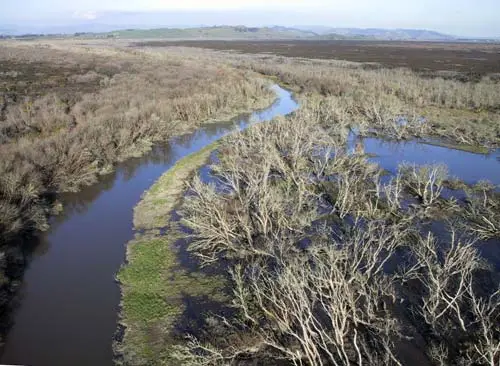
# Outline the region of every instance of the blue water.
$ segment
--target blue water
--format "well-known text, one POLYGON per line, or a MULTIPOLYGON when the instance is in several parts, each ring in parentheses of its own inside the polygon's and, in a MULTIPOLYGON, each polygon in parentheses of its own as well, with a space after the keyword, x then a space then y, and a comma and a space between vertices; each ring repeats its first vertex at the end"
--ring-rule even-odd
MULTIPOLYGON (((422 141, 413 140, 409 141, 390 141, 377 138, 364 138, 362 141, 366 153, 375 155, 371 160, 378 163, 382 167, 394 175, 397 171, 398 165, 404 162, 414 163, 418 165, 439 163, 444 164, 448 167, 449 175, 460 179, 471 184, 483 179, 489 180, 496 185, 500 185, 500 150, 496 150, 488 154, 479 154, 458 150, 450 149, 445 147, 430 145, 422 141)), ((353 138, 351 137, 351 146, 353 143, 353 138)))

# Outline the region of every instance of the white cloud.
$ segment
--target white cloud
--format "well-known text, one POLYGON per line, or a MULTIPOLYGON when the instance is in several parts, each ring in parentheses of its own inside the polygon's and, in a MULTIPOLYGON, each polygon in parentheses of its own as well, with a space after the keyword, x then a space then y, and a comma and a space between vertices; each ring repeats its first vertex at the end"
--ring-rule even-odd
POLYGON ((251 8, 278 8, 282 9, 312 7, 326 2, 323 0, 241 0, 212 0, 208 1, 204 0, 184 0, 180 1, 160 0, 144 0, 140 2, 130 1, 126 2, 122 2, 122 7, 124 3, 135 9, 139 8, 143 10, 186 10, 201 9, 206 10, 211 9, 215 10, 228 9, 251 8))
POLYGON ((73 17, 75 18, 89 20, 93 20, 98 18, 99 16, 99 14, 97 12, 93 11, 78 11, 73 13, 73 17))

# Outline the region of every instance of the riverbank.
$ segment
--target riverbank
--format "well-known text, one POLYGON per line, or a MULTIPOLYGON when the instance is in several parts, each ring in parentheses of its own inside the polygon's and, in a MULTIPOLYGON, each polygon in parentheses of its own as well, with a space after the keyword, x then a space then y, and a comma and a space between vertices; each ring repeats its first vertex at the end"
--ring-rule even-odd
POLYGON ((168 361, 174 343, 171 331, 175 322, 187 309, 185 297, 202 297, 210 301, 223 301, 224 277, 208 276, 201 273, 192 274, 179 263, 179 252, 186 249, 179 247, 179 240, 185 236, 176 223, 171 223, 173 208, 179 203, 186 188, 185 185, 200 167, 207 162, 211 153, 217 148, 219 142, 215 142, 179 161, 158 180, 146 193, 134 210, 134 228, 141 231, 127 246, 126 263, 116 277, 120 283, 122 296, 120 316, 120 325, 123 329, 123 336, 115 344, 115 351, 118 365, 122 362, 127 365, 151 365, 152 360, 168 361))
POLYGON ((185 184, 193 173, 207 161, 211 152, 217 148, 219 142, 215 142, 188 156, 179 161, 156 182, 144 195, 140 202, 134 209, 134 226, 135 230, 148 230, 164 228, 169 224, 168 220, 171 212, 178 202, 180 196, 185 189, 185 184))
MULTIPOLYGON (((218 148, 220 141, 216 136, 205 144, 200 145, 200 149, 180 160, 159 179, 143 196, 141 202, 134 208, 134 227, 138 232, 135 239, 127 244, 127 262, 121 269, 117 277, 121 285, 122 294, 120 322, 122 326, 121 337, 114 345, 117 364, 130 365, 152 365, 169 363, 179 338, 178 320, 191 318, 184 313, 204 312, 204 305, 208 308, 215 303, 220 303, 228 300, 225 276, 211 275, 186 266, 187 259, 185 233, 173 217, 176 206, 182 201, 186 185, 196 173, 199 168, 205 165, 214 151, 218 148)), ((289 92, 275 86, 279 96, 277 101, 269 108, 242 119, 233 132, 244 129, 252 124, 267 121, 277 116, 290 113, 297 107, 289 92)))

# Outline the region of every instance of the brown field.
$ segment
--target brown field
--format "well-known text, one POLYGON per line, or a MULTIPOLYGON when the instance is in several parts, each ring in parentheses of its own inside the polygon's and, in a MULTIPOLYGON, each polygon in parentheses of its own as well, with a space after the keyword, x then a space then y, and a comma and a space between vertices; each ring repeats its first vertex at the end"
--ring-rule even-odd
POLYGON ((324 59, 335 59, 359 62, 379 63, 387 67, 407 67, 420 72, 432 72, 441 71, 462 73, 467 79, 476 79, 487 74, 500 73, 500 44, 455 43, 403 42, 343 41, 320 41, 289 40, 285 41, 180 41, 176 42, 156 41, 136 43, 135 46, 182 46, 204 48, 219 50, 232 50, 245 53, 273 54, 282 56, 324 59))

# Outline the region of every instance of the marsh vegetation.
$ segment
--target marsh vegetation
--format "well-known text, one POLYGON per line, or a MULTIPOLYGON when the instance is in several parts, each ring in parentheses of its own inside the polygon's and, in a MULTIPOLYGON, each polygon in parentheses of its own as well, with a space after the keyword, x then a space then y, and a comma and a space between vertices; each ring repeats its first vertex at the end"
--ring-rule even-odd
MULTIPOLYGON (((498 104, 498 79, 486 76, 479 80, 463 81, 401 69, 387 69, 349 62, 293 59, 281 57, 206 53, 207 57, 268 76, 294 89, 302 107, 296 113, 227 137, 218 145, 217 156, 210 166, 210 179, 195 176, 187 185, 182 203, 175 215, 189 235, 183 242, 180 267, 188 255, 204 275, 216 274, 225 276, 228 298, 202 316, 187 313, 173 316, 174 326, 165 330, 163 349, 168 349, 168 358, 132 358, 138 353, 124 353, 130 364, 239 365, 255 364, 310 365, 424 365, 496 365, 500 356, 500 281, 498 257, 500 197, 496 186, 484 180, 468 184, 453 177, 443 163, 421 165, 401 161, 398 169, 390 173, 361 147, 353 149, 349 142, 352 136, 388 138, 392 140, 433 139, 449 146, 487 152, 498 148, 500 138, 498 104), (186 328, 186 316, 196 324, 186 328)), ((186 303, 197 302, 187 288, 184 293, 186 303)), ((183 55, 202 51, 182 50, 183 55)), ((177 285, 167 280, 165 288, 177 285)), ((169 236, 168 229, 157 236, 169 236)))
MULTIPOLYGON (((337 60, 306 59, 301 57, 293 58, 272 55, 248 54, 236 54, 229 52, 216 52, 186 47, 180 49, 168 47, 168 43, 154 44, 154 49, 179 53, 186 57, 195 57, 201 53, 207 58, 227 63, 240 69, 254 71, 273 78, 297 92, 301 103, 326 103, 331 106, 320 109, 326 120, 334 119, 343 127, 347 126, 359 130, 359 135, 375 135, 399 139, 429 137, 438 139, 441 143, 484 153, 489 149, 498 147, 500 142, 499 80, 496 71, 482 73, 479 78, 469 79, 465 71, 452 71, 445 69, 423 72, 408 55, 407 67, 386 68, 384 63, 365 63, 337 60)), ((381 48, 390 55, 392 48, 387 45, 381 48)), ((405 45, 410 49, 421 49, 416 45, 405 45)))
POLYGON ((2 308, 10 301, 13 281, 17 281, 20 267, 25 265, 24 250, 20 239, 24 234, 48 229, 48 217, 58 209, 57 198, 61 192, 74 192, 97 181, 101 175, 109 173, 117 162, 144 154, 157 142, 192 131, 203 123, 236 115, 242 112, 269 104, 275 96, 268 89, 268 82, 249 72, 244 72, 208 63, 200 63, 165 54, 151 55, 145 52, 80 46, 69 43, 39 44, 5 42, 0 47, 0 155, 0 285, 2 292, 0 304, 2 308))
POLYGON ((198 338, 190 337, 188 344, 177 348, 179 359, 188 364, 244 364, 250 359, 268 364, 346 365, 351 364, 476 364, 493 365, 498 361, 500 342, 497 326, 500 314, 499 277, 494 264, 479 253, 485 240, 498 241, 498 195, 493 186, 482 182, 467 188, 463 200, 452 193, 446 197, 442 194, 449 176, 444 165, 421 166, 402 164, 397 174, 388 179, 377 164, 371 162, 362 154, 347 153, 341 137, 328 134, 317 110, 304 108, 293 117, 256 127, 240 135, 229 138, 220 148, 219 163, 213 166, 213 181, 207 185, 194 178, 183 206, 183 222, 195 231, 188 250, 205 266, 226 264, 233 290, 232 304, 237 314, 233 318, 219 317, 206 323, 208 328, 198 338))
POLYGON ((11 267, 19 265, 19 246, 13 246, 14 239, 27 232, 46 229, 60 193, 79 190, 113 169, 115 163, 147 152, 155 143, 195 130, 201 123, 269 105, 275 96, 268 88, 271 79, 293 90, 301 108, 294 114, 232 134, 180 161, 147 192, 135 210, 134 225, 140 231, 127 247, 127 261, 118 275, 122 290, 121 324, 124 332, 114 345, 117 363, 132 365, 240 365, 257 364, 300 365, 423 365, 497 365, 500 355, 500 281, 498 247, 500 240, 500 197, 497 187, 486 180, 462 181, 451 174, 446 164, 402 161, 391 172, 364 149, 363 139, 378 138, 394 141, 418 141, 487 154, 500 146, 500 91, 497 71, 487 67, 480 70, 442 70, 394 65, 296 58, 268 55, 245 55, 175 47, 144 49, 99 43, 88 45, 55 42, 48 46, 8 43, 0 46, 1 83, 0 146, 0 221, 2 290, 12 285, 11 267))

